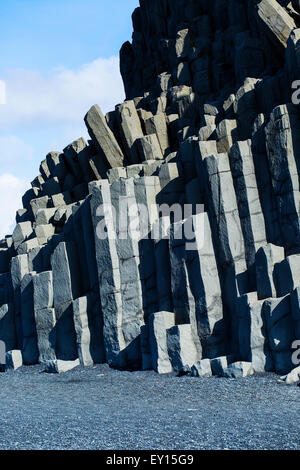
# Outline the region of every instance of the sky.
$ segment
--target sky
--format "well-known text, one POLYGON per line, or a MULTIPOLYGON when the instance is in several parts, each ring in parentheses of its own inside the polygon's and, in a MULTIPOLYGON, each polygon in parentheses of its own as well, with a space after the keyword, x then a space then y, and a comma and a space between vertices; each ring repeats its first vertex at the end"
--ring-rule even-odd
POLYGON ((0 104, 0 239, 13 231, 16 210, 22 207, 21 197, 30 186, 30 182, 39 174, 39 165, 49 151, 60 151, 74 140, 80 137, 88 138, 83 119, 85 114, 93 104, 98 103, 105 113, 114 109, 115 105, 124 100, 124 90, 119 71, 119 50, 123 42, 131 40, 132 30, 131 15, 139 0, 10 0, 6 2, 2 0, 0 4, 0 88, 4 81, 6 92, 6 104, 0 104))

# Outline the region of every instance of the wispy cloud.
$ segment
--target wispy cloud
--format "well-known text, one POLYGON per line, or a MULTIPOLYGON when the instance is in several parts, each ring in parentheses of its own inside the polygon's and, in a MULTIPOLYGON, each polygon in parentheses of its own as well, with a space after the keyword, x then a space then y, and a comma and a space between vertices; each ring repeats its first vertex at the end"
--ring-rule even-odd
POLYGON ((2 77, 6 82, 7 105, 0 108, 0 124, 2 129, 16 124, 28 125, 48 123, 67 123, 78 122, 84 115, 90 106, 97 103, 101 106, 104 112, 114 109, 115 104, 121 102, 124 98, 123 86, 119 71, 119 60, 116 56, 108 59, 100 58, 75 70, 65 69, 56 69, 46 74, 38 71, 19 69, 9 71, 2 77))
POLYGON ((0 238, 2 238, 6 235, 11 234, 15 225, 15 215, 17 210, 22 206, 21 199, 26 190, 29 186, 29 181, 24 180, 20 179, 13 175, 8 173, 0 175, 0 238))
POLYGON ((6 104, 0 106, 0 237, 12 232, 14 224, 16 210, 22 207, 21 197, 30 186, 30 181, 37 175, 40 162, 50 150, 60 151, 72 141, 81 136, 88 137, 83 120, 85 114, 92 104, 98 103, 104 112, 114 109, 115 105, 124 100, 123 86, 119 71, 119 60, 116 56, 108 59, 100 58, 88 64, 83 65, 75 70, 63 68, 44 73, 37 71, 21 69, 12 70, 1 76, 6 83, 6 104))

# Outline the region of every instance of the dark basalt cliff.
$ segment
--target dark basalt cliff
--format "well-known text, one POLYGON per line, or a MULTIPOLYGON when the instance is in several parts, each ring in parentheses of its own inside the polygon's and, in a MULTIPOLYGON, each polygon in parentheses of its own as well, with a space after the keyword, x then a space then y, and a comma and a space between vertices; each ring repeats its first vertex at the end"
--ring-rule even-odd
POLYGON ((162 373, 191 367, 194 375, 226 374, 235 376, 265 371, 289 372, 298 365, 292 360, 294 340, 300 340, 300 228, 299 219, 300 115, 296 80, 300 79, 300 12, 299 1, 252 0, 140 0, 140 7, 133 12, 133 38, 121 47, 120 66, 127 100, 105 116, 95 104, 84 117, 91 139, 87 144, 81 137, 61 152, 51 152, 41 164, 39 175, 23 198, 23 208, 18 211, 15 232, 0 242, 0 340, 5 342, 9 360, 13 365, 22 359, 25 364, 45 363, 49 369, 59 370, 76 365, 108 362, 112 367, 152 369, 162 373), (182 208, 182 216, 162 215, 156 206, 182 208), (178 238, 178 231, 192 227, 192 240, 184 233, 178 238), (160 231, 153 236, 154 229, 167 225, 169 235, 160 231), (135 218, 129 208, 138 206, 139 219, 135 218), (121 218, 130 223, 124 229, 121 218), (147 217, 142 216, 141 206, 145 209, 147 217))

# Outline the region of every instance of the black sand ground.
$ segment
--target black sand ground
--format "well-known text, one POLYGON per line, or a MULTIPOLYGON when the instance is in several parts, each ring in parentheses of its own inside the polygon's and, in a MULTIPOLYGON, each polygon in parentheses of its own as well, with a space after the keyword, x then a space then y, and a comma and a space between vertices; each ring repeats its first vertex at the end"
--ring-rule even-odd
POLYGON ((62 375, 42 374, 40 366, 23 368, 16 372, 0 373, 0 449, 169 449, 175 450, 210 449, 300 449, 300 388, 293 386, 277 385, 276 376, 272 374, 235 380, 218 378, 202 379, 188 377, 160 376, 152 372, 121 372, 109 369, 106 365, 86 369, 78 368, 62 375))

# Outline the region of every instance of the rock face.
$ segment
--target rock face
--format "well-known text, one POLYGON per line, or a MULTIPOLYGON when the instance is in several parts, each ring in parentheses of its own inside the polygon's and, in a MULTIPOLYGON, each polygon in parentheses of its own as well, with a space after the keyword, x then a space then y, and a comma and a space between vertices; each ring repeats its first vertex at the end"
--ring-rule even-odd
POLYGON ((300 76, 299 30, 299 2, 268 0, 142 0, 133 14, 133 40, 121 46, 120 67, 127 99, 104 117, 97 104, 86 113, 85 121, 91 140, 76 139, 61 152, 50 152, 40 165, 40 172, 23 198, 23 208, 18 211, 14 233, 0 241, 0 340, 5 342, 7 351, 21 351, 23 364, 45 363, 47 370, 59 372, 75 366, 107 362, 113 367, 128 369, 153 369, 162 374, 191 368, 192 375, 206 377, 213 374, 237 377, 268 370, 287 375, 297 364, 292 363, 294 341, 299 340, 300 257, 299 190, 300 110, 292 101, 293 81, 300 76))

